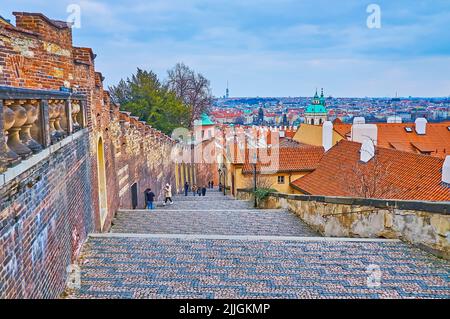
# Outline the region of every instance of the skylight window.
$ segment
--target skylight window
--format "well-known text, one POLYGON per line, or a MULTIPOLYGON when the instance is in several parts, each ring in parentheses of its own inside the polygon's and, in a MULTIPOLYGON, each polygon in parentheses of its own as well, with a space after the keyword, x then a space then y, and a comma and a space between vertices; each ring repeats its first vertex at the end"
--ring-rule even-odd
POLYGON ((413 132, 413 129, 410 127, 405 127, 405 131, 409 133, 413 132))

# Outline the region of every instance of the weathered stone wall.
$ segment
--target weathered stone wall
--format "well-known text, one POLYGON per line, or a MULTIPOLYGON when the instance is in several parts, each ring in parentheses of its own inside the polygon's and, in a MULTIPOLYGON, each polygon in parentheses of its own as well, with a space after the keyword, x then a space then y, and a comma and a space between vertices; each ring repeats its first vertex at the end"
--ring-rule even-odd
MULTIPOLYGON (((325 236, 335 237, 390 238, 397 238, 413 244, 432 253, 450 260, 450 203, 423 202, 415 201, 401 201, 319 196, 293 195, 273 193, 260 203, 260 207, 265 209, 276 208, 286 208, 293 212, 314 229, 325 236)), ((245 190, 239 190, 238 199, 249 199, 253 198, 250 192, 245 190)))
MULTIPOLYGON (((159 196, 164 183, 175 185, 173 164, 168 161, 173 141, 162 133, 141 122, 131 114, 119 111, 118 106, 111 103, 108 92, 103 89, 103 76, 95 70, 95 56, 91 49, 73 47, 71 30, 64 23, 50 20, 39 14, 16 13, 16 26, 0 26, 0 240, 0 298, 22 298, 59 297, 65 286, 66 268, 77 260, 81 246, 90 232, 108 231, 117 208, 132 208, 132 184, 137 183, 137 208, 144 208, 143 191, 150 186, 159 196), (83 107, 86 111, 84 128, 60 141, 44 145, 44 150, 12 167, 7 159, 3 126, 3 115, 5 110, 4 101, 21 100, 12 93, 2 94, 12 87, 21 89, 27 95, 31 90, 42 107, 39 121, 47 122, 36 128, 41 129, 48 135, 49 108, 46 103, 54 96, 60 96, 61 87, 69 88, 79 96, 83 96, 83 107), (100 149, 104 150, 105 188, 101 191, 99 174, 102 170, 99 164, 100 149), (100 205, 101 194, 106 195, 105 208, 100 205), (107 213, 101 218, 102 211, 107 213)), ((69 107, 72 94, 65 93, 63 98, 69 107)))

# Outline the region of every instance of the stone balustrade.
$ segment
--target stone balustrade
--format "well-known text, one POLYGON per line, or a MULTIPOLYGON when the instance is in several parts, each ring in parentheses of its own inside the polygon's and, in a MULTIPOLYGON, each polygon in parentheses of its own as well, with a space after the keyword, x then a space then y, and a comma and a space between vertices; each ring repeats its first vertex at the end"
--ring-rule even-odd
POLYGON ((87 126, 86 113, 86 102, 84 96, 65 92, 23 89, 0 86, 0 173, 28 158, 79 130, 87 126))

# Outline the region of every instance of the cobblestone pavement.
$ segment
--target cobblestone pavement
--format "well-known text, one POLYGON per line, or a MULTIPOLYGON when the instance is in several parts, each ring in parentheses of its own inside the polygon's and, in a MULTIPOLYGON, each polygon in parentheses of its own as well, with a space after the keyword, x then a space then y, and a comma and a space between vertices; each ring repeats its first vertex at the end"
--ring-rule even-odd
POLYGON ((260 211, 252 209, 250 203, 231 200, 217 192, 209 192, 207 196, 202 198, 174 196, 174 204, 151 211, 124 211, 118 213, 110 234, 92 235, 83 249, 81 288, 71 294, 68 298, 443 298, 450 299, 450 263, 432 256, 420 250, 398 241, 334 239, 319 237, 295 216, 287 211, 279 210, 260 211))
POLYGON ((157 203, 157 209, 178 210, 219 210, 242 209, 246 209, 251 208, 251 204, 247 201, 237 200, 232 200, 228 197, 220 196, 211 196, 199 197, 193 197, 177 196, 173 197, 173 203, 172 205, 168 203, 166 206, 162 207, 162 202, 157 203))
POLYGON ((136 238, 91 238, 85 250, 86 263, 82 268, 82 287, 71 297, 78 298, 433 298, 450 298, 448 264, 399 242, 359 242, 266 240, 262 241, 242 240, 136 238), (369 289, 367 269, 372 264, 379 266, 381 271, 381 285, 369 289))
POLYGON ((277 210, 265 211, 260 210, 212 211, 195 211, 189 210, 175 211, 155 210, 153 211, 126 211, 118 212, 114 221, 114 225, 111 231, 115 233, 143 233, 166 234, 199 234, 244 235, 268 235, 291 236, 320 236, 313 231, 296 216, 290 212, 277 210))

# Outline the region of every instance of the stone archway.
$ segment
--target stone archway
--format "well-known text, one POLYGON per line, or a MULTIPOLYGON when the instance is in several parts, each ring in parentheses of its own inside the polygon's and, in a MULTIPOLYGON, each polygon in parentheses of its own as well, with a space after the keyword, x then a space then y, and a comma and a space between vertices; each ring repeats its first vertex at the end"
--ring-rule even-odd
POLYGON ((100 223, 100 228, 102 232, 108 213, 107 200, 106 177, 106 172, 104 154, 104 148, 103 141, 102 137, 99 137, 97 145, 97 157, 98 179, 98 187, 99 201, 100 223))

